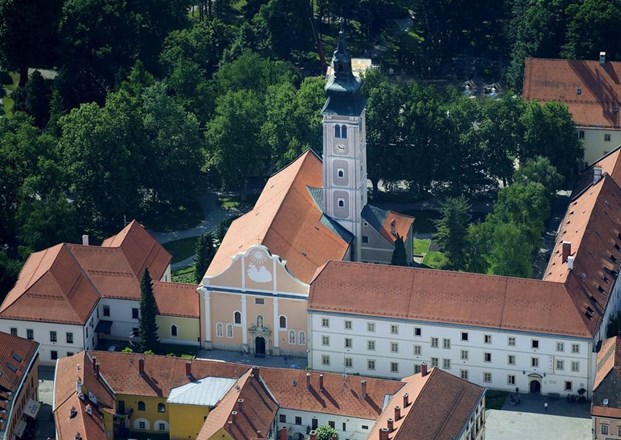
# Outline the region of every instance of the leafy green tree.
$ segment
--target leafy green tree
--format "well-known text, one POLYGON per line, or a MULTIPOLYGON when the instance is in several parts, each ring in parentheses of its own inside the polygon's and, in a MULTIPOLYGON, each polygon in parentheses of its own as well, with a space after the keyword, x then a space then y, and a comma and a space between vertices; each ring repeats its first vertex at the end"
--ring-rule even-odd
POLYGON ((492 239, 491 235, 493 231, 493 225, 488 222, 471 223, 468 227, 466 235, 467 251, 465 257, 465 271, 475 273, 488 273, 489 265, 487 257, 492 247, 492 239))
POLYGON ((196 283, 201 283, 204 276, 215 254, 217 248, 216 248, 214 236, 211 232, 207 232, 199 237, 196 244, 195 271, 195 279, 196 283))
POLYGON ((152 280, 148 269, 146 269, 142 277, 140 286, 141 290, 141 296, 139 310, 139 351, 144 353, 149 350, 156 351, 159 345, 158 332, 158 328, 156 322, 156 318, 158 311, 153 292, 152 280))
POLYGON ((22 111, 30 115, 34 118, 35 125, 41 129, 45 128, 49 119, 50 109, 50 101, 52 90, 52 81, 44 79, 40 72, 37 69, 31 76, 30 81, 23 86, 18 88, 11 96, 14 102, 13 111, 22 111))
POLYGON ((336 438, 336 440, 339 438, 338 433, 335 428, 333 428, 328 425, 320 425, 315 431, 317 440, 332 440, 336 438))
POLYGON ((408 259, 405 247, 403 238, 398 235, 395 241, 394 248, 391 260, 391 265, 404 266, 409 266, 408 259))
POLYGON ((0 249, 0 303, 3 301, 7 294, 13 287, 18 278, 21 267, 20 263, 8 257, 5 251, 0 249))
POLYGON ((606 329, 606 337, 608 338, 612 337, 617 336, 621 333, 621 315, 618 311, 610 316, 606 329))
POLYGON ((470 204, 464 196, 449 198, 442 204, 441 211, 442 217, 435 222, 436 232, 434 235, 434 240, 441 245, 451 267, 457 269, 464 269, 466 260, 467 246, 467 232, 468 224, 471 218, 470 212, 471 208, 470 204))
POLYGON ((261 141, 260 132, 265 116, 263 106, 257 94, 251 90, 230 91, 218 99, 214 118, 208 123, 207 139, 209 147, 208 154, 208 165, 213 166, 220 176, 225 185, 240 185, 242 201, 246 199, 248 178, 265 174, 267 170, 266 160, 269 156, 269 151, 261 141))
POLYGON ((563 182, 563 178, 551 164, 549 159, 539 156, 528 161, 522 166, 515 171, 513 178, 514 182, 520 184, 527 184, 531 182, 539 183, 543 186, 546 196, 551 203, 553 198, 563 182))
POLYGON ((60 127, 59 122, 61 117, 66 114, 65 108, 62 99, 62 97, 58 89, 54 88, 52 91, 49 103, 49 116, 46 131, 56 138, 60 137, 60 127))
POLYGON ((586 0, 570 5, 566 12, 571 18, 568 24, 566 42, 563 52, 564 57, 572 59, 593 59, 601 51, 605 51, 610 58, 617 60, 621 57, 621 41, 618 36, 618 30, 621 26, 621 0, 586 0))
POLYGON ((51 63, 57 39, 57 32, 62 4, 62 0, 0 0, 0 64, 9 70, 17 70, 20 76, 19 85, 24 86, 28 80, 28 67, 38 67, 51 63))
POLYGON ((493 232, 493 246, 489 255, 490 273, 498 275, 512 276, 526 278, 531 278, 533 273, 533 257, 534 251, 531 240, 525 235, 517 225, 510 223, 503 223, 495 225, 493 232))

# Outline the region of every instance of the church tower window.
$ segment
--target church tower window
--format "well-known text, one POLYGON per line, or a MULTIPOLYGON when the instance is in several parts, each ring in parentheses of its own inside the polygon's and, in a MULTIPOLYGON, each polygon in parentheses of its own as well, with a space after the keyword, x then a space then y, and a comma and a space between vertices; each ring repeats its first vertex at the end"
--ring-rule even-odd
POLYGON ((341 130, 341 137, 346 139, 347 137, 347 127, 346 125, 342 125, 341 130))
POLYGON ((341 136, 341 130, 339 125, 335 125, 335 138, 340 138, 341 136))

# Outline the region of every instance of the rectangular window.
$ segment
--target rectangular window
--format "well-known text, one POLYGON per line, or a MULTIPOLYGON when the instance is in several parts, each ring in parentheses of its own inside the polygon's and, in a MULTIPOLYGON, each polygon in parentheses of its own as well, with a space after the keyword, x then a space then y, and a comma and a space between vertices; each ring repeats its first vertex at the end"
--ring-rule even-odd
POLYGON ((490 383, 492 380, 492 374, 489 372, 484 372, 483 375, 483 381, 487 383, 490 383))
POLYGON ((345 338, 345 348, 352 348, 353 346, 353 339, 351 338, 345 338))
POLYGON ((367 425, 361 425, 361 428, 364 430, 368 430, 369 428, 369 426, 367 425))
POLYGON ((422 351, 421 346, 419 345, 414 345, 414 355, 421 355, 422 351))
POLYGON ((346 431, 346 422, 342 422, 342 431, 346 431))
POLYGON ((399 349, 398 347, 398 343, 392 342, 390 345, 392 354, 393 353, 398 353, 399 349))
POLYGON ((450 339, 444 338, 443 339, 443 348, 446 349, 450 349, 451 347, 451 343, 450 339))
POLYGON ((556 369, 561 371, 564 370, 564 361, 562 360, 556 360, 556 369))
POLYGON ((560 342, 557 342, 556 345, 556 350, 560 352, 564 352, 564 343, 560 342))
POLYGON ((488 334, 485 334, 484 337, 484 342, 487 344, 491 344, 492 342, 492 335, 488 334))
POLYGON ((327 318, 322 318, 321 323, 322 327, 327 327, 325 328, 329 327, 329 319, 327 318))
POLYGON ((466 332, 462 332, 461 335, 461 340, 464 341, 468 341, 468 333, 466 332))
POLYGON ((345 360, 345 367, 348 368, 353 368, 353 358, 349 357, 346 357, 345 360))
POLYGON ((491 352, 485 352, 484 355, 484 361, 487 362, 491 362, 492 356, 491 352))
POLYGON ((516 344, 516 338, 514 337, 508 337, 508 346, 515 346, 516 344))
POLYGON ((103 316, 105 317, 109 317, 110 315, 110 307, 108 305, 104 305, 103 308, 103 316))
POLYGON ((329 346, 330 344, 330 337, 328 336, 322 336, 322 345, 325 346, 329 346))
POLYGON ((34 339, 34 333, 32 329, 27 329, 27 339, 32 340, 34 339))
POLYGON ((515 385, 515 375, 508 375, 507 378, 507 384, 510 385, 515 385))
POLYGON ((350 320, 345 320, 344 323, 344 328, 348 330, 351 330, 352 328, 352 321, 350 320))
POLYGON ((368 236, 363 235, 362 238, 362 243, 363 243, 367 244, 368 242, 368 236))
POLYGON ((468 375, 468 370, 460 370, 460 377, 465 380, 468 380, 469 374, 468 375))
POLYGON ((415 364, 414 367, 414 374, 417 374, 421 372, 421 366, 417 364, 415 364))
POLYGON ((398 363, 396 362, 391 362, 391 366, 390 368, 392 373, 398 373, 399 369, 398 367, 398 363))
POLYGON ((296 416, 295 419, 295 424, 298 425, 302 425, 302 418, 300 416, 296 416))
POLYGON ((146 425, 145 422, 141 421, 140 423, 139 421, 139 429, 144 429, 142 430, 146 429, 146 425))
POLYGON ((439 359, 436 357, 432 357, 431 360, 431 367, 438 367, 439 365, 439 359))
POLYGON ((508 355, 508 364, 511 365, 515 365, 515 355, 508 355))
POLYGON ((433 348, 438 348, 439 344, 439 339, 434 337, 432 337, 430 342, 430 346, 433 348))
POLYGON ((451 360, 449 359, 443 359, 443 369, 450 369, 451 367, 451 360))
POLYGON ((579 130, 578 133, 578 138, 580 139, 584 139, 585 135, 585 131, 583 130, 579 130))
POLYGON ((373 340, 368 340, 367 343, 367 349, 372 351, 375 350, 375 341, 373 340))
POLYGON ((279 422, 282 423, 286 423, 286 414, 280 414, 279 417, 279 422))
POLYGON ((58 359, 58 355, 57 351, 53 350, 49 353, 51 353, 51 360, 56 360, 58 359))
POLYGON ((565 381, 564 390, 567 391, 572 391, 573 386, 571 381, 565 381))
POLYGON ((422 329, 417 327, 415 328, 414 329, 414 335, 417 336, 422 336, 422 329))
POLYGON ((368 360, 367 365, 368 370, 375 370, 375 360, 368 360))
POLYGON ((531 367, 539 367, 539 358, 535 357, 531 358, 531 367))
POLYGON ((163 423, 158 423, 159 432, 160 431, 165 431, 166 427, 167 426, 163 423))
POLYGON ((264 303, 264 298, 255 298, 255 302, 254 300, 255 305, 263 305, 264 303))
POLYGON ((90 337, 89 336, 89 331, 88 327, 85 327, 85 330, 86 338, 90 337))
POLYGON ((398 334, 399 332, 399 330, 398 325, 394 325, 394 324, 390 326, 391 330, 391 334, 398 334))
POLYGON ((571 364, 571 371, 574 372, 579 372, 580 370, 579 366, 579 362, 577 361, 572 361, 571 364))
POLYGON ((605 435, 607 435, 609 431, 608 426, 609 425, 602 424, 601 427, 601 433, 605 435))
POLYGON ((580 352, 579 348, 579 344, 572 344, 572 353, 578 353, 580 352))
POLYGON ((619 426, 618 429, 618 436, 620 436, 621 438, 621 426, 619 426))
POLYGON ((466 350, 461 350, 460 356, 461 360, 468 360, 468 351, 466 350))
POLYGON ((132 308, 132 319, 139 319, 139 309, 137 308, 132 308))
POLYGON ((535 349, 539 348, 539 341, 535 339, 534 338, 531 342, 531 348, 535 349))
POLYGON ((604 137, 604 141, 606 142, 610 142, 611 140, 611 135, 609 134, 605 134, 604 137))
POLYGON ((375 323, 373 322, 368 322, 367 325, 367 331, 370 332, 375 332, 375 323))
POLYGON ((15 328, 11 327, 10 329, 10 333, 12 336, 16 336, 18 335, 17 328, 15 328))
POLYGON ((66 335, 66 342, 70 344, 72 344, 74 341, 73 337, 73 333, 71 332, 67 332, 66 335))
POLYGON ((322 355, 321 361, 322 359, 322 365, 330 365, 330 356, 328 355, 322 355))

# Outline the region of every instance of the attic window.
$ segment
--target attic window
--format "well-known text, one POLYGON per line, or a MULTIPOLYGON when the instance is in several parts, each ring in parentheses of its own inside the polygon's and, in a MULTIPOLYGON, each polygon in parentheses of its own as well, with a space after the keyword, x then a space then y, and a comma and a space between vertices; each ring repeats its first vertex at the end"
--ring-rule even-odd
POLYGON ((611 253, 610 257, 612 261, 616 263, 618 261, 616 257, 612 254, 611 253))
POLYGON ((618 245, 620 244, 615 243, 614 247, 615 247, 616 250, 621 250, 621 246, 618 245))
POLYGON ((586 310, 587 310, 587 312, 592 314, 594 311, 589 305, 586 310))
POLYGON ((15 373, 17 372, 17 368, 12 364, 11 363, 7 363, 6 365, 11 371, 15 373))
POLYGON ((22 359, 17 353, 13 352, 12 354, 12 358, 18 362, 21 362, 22 360, 22 359))
POLYGON ((585 316, 590 320, 592 319, 593 315, 587 311, 585 311, 585 316))
MULTIPOLYGON (((605 293, 605 291, 601 285, 598 286, 598 291, 601 293, 605 293)), ((591 300, 593 301, 594 297, 591 296, 591 300)))
POLYGON ((582 91, 583 90, 579 87, 576 88, 576 93, 577 95, 581 95, 582 91))

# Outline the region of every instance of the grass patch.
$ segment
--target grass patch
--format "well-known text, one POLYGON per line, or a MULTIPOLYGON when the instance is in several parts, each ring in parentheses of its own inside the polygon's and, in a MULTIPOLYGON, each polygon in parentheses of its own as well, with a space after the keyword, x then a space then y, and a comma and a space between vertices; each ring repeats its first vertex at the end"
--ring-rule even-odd
POLYGON ((425 256, 422 262, 422 264, 431 268, 436 269, 440 269, 444 267, 447 263, 447 259, 443 253, 435 251, 429 251, 425 256))
POLYGON ((194 359, 199 347, 195 346, 180 345, 172 344, 160 344, 158 350, 156 354, 163 355, 167 355, 172 354, 177 357, 180 357, 186 359, 194 359))
POLYGON ((501 409, 509 393, 505 391, 487 389, 486 394, 486 409, 490 409, 499 410, 501 409))
POLYGON ((3 99, 3 105, 4 113, 7 117, 11 117, 13 113, 12 110, 14 105, 14 101, 9 96, 5 96, 3 99))
POLYGON ((172 276, 172 282, 179 283, 184 283, 195 284, 194 272, 195 270, 195 263, 185 268, 173 271, 172 276))
POLYGON ((420 256, 429 252, 429 249, 431 241, 430 239, 414 239, 414 244, 413 249, 414 251, 414 255, 420 256))
POLYGON ((258 199, 259 195, 257 194, 250 194, 246 196, 246 200, 242 201, 240 196, 236 194, 234 195, 226 195, 222 194, 218 196, 218 202, 220 206, 224 209, 237 209, 237 210, 246 208, 249 209, 255 204, 258 199))
POLYGON ((168 252, 172 254, 172 263, 176 263, 192 256, 195 255, 196 243, 199 237, 191 237, 173 241, 163 244, 163 246, 168 252))
POLYGON ((180 205, 165 203, 160 204, 142 213, 141 223, 148 229, 163 232, 169 232, 179 230, 188 229, 197 226, 204 218, 202 209, 198 201, 195 201, 180 205))

